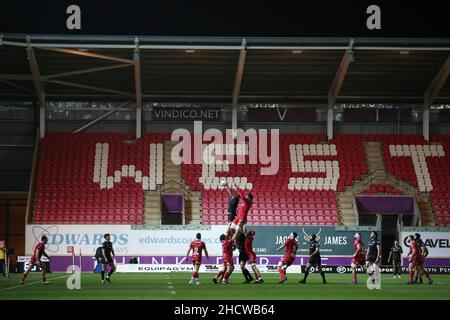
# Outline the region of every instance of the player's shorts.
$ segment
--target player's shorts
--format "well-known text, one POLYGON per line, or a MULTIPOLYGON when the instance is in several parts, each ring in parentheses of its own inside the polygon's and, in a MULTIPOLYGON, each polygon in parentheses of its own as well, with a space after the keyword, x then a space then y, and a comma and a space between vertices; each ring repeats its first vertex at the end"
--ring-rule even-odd
POLYGON ((243 262, 245 263, 246 261, 247 263, 248 257, 245 251, 244 250, 240 250, 239 253, 239 261, 240 263, 243 262))
POLYGON ((423 258, 419 256, 415 256, 414 258, 410 260, 410 263, 413 264, 419 264, 423 263, 423 258))
POLYGON ((252 252, 248 252, 247 255, 248 258, 247 261, 249 264, 255 264, 256 262, 256 254, 253 250, 252 252))
POLYGON ((97 263, 101 264, 105 264, 105 260, 103 256, 102 256, 98 258, 97 259, 97 263))
POLYGON ((199 258, 194 258, 193 256, 192 260, 192 264, 195 265, 201 265, 201 260, 203 259, 199 258))
POLYGON ((228 212, 227 215, 228 213, 228 222, 231 223, 233 222, 236 217, 236 213, 232 213, 228 212))
POLYGON ((319 257, 315 257, 311 259, 308 261, 308 265, 309 263, 310 265, 315 267, 317 266, 321 266, 321 258, 319 257))
POLYGON ((368 256, 366 260, 366 262, 371 263, 375 263, 375 262, 377 259, 377 257, 375 256, 368 256))
POLYGON ((238 215, 238 217, 237 215, 233 221, 233 224, 237 225, 241 222, 245 224, 247 223, 247 221, 246 217, 243 217, 238 215))
POLYGON ((111 257, 106 257, 106 258, 105 260, 104 258, 102 264, 106 264, 109 265, 114 264, 113 258, 111 257), (108 262, 106 262, 106 260, 107 258, 108 262))
POLYGON ((223 256, 223 264, 226 266, 234 266, 234 262, 233 261, 232 256, 223 256))
POLYGON ((393 264, 400 264, 401 262, 401 260, 393 260, 393 264))
POLYGON ((363 265, 365 265, 365 261, 363 257, 355 257, 351 259, 353 260, 352 261, 351 263, 355 265, 365 266, 363 265))
POLYGON ((296 257, 288 256, 284 256, 281 260, 282 264, 285 265, 289 266, 294 262, 295 258, 296 257))
POLYGON ((37 259, 35 259, 31 258, 29 264, 32 265, 37 266, 41 268, 43 270, 45 270, 46 266, 44 262, 38 262, 37 259))

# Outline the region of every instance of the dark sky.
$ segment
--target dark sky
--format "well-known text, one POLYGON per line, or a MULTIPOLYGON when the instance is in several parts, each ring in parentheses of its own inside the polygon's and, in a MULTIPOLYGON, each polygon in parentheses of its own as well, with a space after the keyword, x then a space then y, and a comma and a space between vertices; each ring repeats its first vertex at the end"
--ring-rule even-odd
POLYGON ((344 1, 298 0, 294 1, 278 0, 269 1, 231 0, 131 0, 115 1, 93 0, 87 1, 67 0, 11 1, 3 1, 0 10, 0 32, 15 33, 60 34, 138 35, 171 36, 257 36, 277 37, 328 36, 407 37, 450 37, 450 21, 444 1, 429 0, 425 1, 410 1, 394 0, 386 1, 364 0, 344 1), (371 31, 366 28, 366 8, 371 4, 381 5, 382 13, 382 31, 371 31), (70 31, 66 29, 66 8, 71 4, 78 4, 82 11, 82 31, 70 31))

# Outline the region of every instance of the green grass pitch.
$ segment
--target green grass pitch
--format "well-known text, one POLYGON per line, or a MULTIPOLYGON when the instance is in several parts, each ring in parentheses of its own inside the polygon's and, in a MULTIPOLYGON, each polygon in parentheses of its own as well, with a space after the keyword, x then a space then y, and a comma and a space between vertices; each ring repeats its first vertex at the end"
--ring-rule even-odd
POLYGON ((67 274, 57 273, 49 274, 48 278, 52 283, 44 286, 39 282, 40 274, 30 274, 27 284, 23 286, 19 285, 20 274, 11 274, 9 279, 0 280, 0 300, 13 299, 90 299, 141 299, 174 300, 178 299, 199 300, 211 299, 218 300, 239 300, 254 299, 258 300, 271 299, 275 300, 335 299, 443 299, 450 300, 450 275, 433 275, 434 284, 415 285, 409 286, 405 284, 408 279, 406 274, 400 279, 392 279, 392 275, 382 275, 381 290, 369 290, 365 284, 367 276, 363 274, 359 275, 360 284, 355 286, 351 284, 351 275, 327 274, 328 284, 322 284, 319 274, 310 274, 307 285, 297 283, 302 275, 288 275, 288 279, 282 286, 277 283, 279 278, 278 274, 264 274, 264 284, 244 284, 242 275, 236 272, 231 276, 229 285, 214 285, 211 280, 214 274, 200 274, 201 285, 197 286, 189 285, 190 274, 183 273, 151 274, 113 274, 112 284, 101 284, 99 274, 86 273, 82 274, 80 290, 68 290, 66 284, 67 274))

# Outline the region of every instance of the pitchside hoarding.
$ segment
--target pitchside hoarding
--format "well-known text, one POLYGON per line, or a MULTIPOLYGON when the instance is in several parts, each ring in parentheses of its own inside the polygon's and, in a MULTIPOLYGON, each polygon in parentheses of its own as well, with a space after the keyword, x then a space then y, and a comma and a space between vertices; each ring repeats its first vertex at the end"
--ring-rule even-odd
POLYGON ((410 231, 404 231, 400 232, 400 239, 403 251, 406 255, 409 251, 409 240, 408 238, 410 234, 420 233, 421 237, 428 249, 430 258, 450 258, 450 232, 425 232, 414 230, 410 231))
MULTIPOLYGON (((221 256, 221 247, 219 236, 226 231, 227 225, 215 225, 200 231, 181 229, 176 230, 170 229, 161 230, 155 229, 133 229, 128 225, 26 225, 26 254, 31 254, 35 245, 42 235, 47 234, 49 241, 46 251, 51 255, 67 255, 67 246, 74 246, 77 253, 81 250, 84 255, 93 255, 97 247, 103 243, 103 234, 110 232, 116 255, 120 256, 133 255, 169 256, 184 255, 190 242, 194 239, 197 232, 202 232, 202 239, 206 244, 211 256, 221 256)), ((287 238, 291 232, 297 232, 300 250, 299 255, 307 255, 309 234, 315 233, 320 244, 322 255, 327 256, 351 256, 353 252, 353 238, 355 231, 345 231, 337 230, 333 227, 307 226, 303 227, 297 226, 249 226, 248 229, 255 230, 256 234, 254 244, 256 254, 267 256, 275 255, 279 256, 283 253, 275 251, 287 238)), ((369 231, 361 231, 363 241, 367 241, 369 237, 369 231)))

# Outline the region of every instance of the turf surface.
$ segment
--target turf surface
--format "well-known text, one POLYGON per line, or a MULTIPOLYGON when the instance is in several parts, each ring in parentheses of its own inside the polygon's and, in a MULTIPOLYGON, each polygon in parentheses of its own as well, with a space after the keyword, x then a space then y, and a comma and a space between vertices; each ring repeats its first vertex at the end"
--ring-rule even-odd
POLYGON ((156 299, 160 300, 187 299, 192 300, 203 299, 237 299, 241 300, 250 299, 279 299, 283 300, 294 299, 429 299, 450 299, 450 275, 433 275, 434 285, 406 285, 407 274, 400 279, 392 279, 392 275, 382 275, 381 290, 370 290, 365 286, 366 275, 359 275, 360 284, 355 286, 351 284, 351 275, 327 274, 328 284, 322 284, 320 276, 316 274, 309 275, 308 284, 299 284, 300 275, 288 275, 288 281, 281 285, 277 284, 279 276, 275 274, 264 274, 265 283, 261 284, 244 284, 242 275, 237 273, 233 274, 228 285, 214 285, 211 280, 214 274, 200 274, 201 285, 197 286, 189 285, 190 274, 173 273, 167 274, 113 274, 112 283, 101 284, 99 274, 86 273, 82 275, 80 290, 68 290, 66 284, 69 275, 60 273, 49 274, 50 284, 46 285, 40 284, 40 274, 31 274, 25 286, 19 284, 20 274, 11 274, 10 279, 0 280, 0 300, 9 299, 103 299, 156 299))

